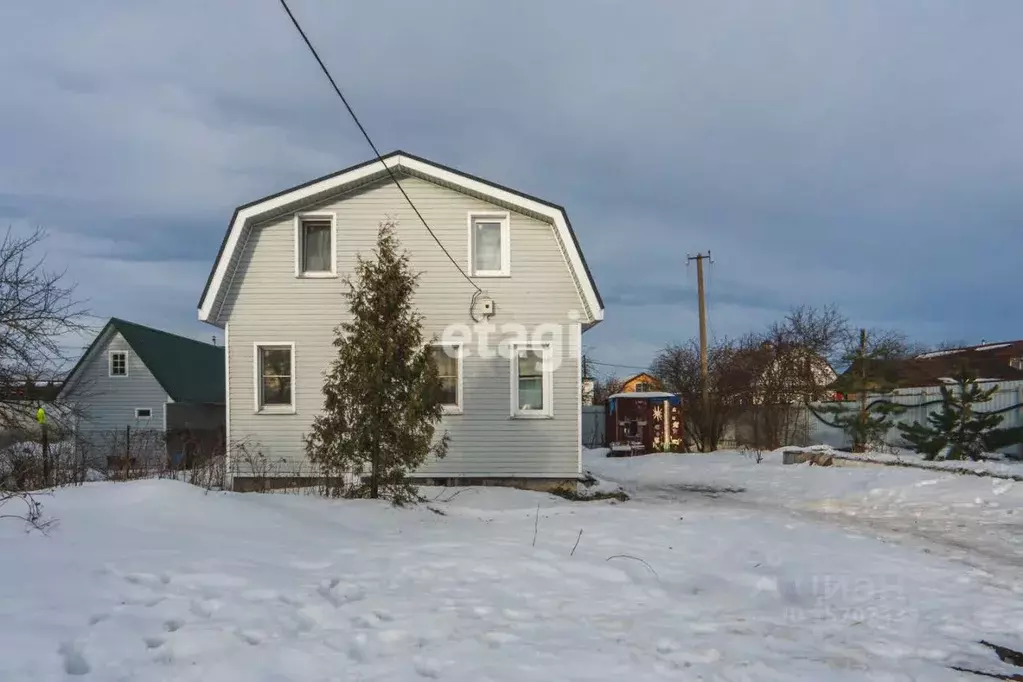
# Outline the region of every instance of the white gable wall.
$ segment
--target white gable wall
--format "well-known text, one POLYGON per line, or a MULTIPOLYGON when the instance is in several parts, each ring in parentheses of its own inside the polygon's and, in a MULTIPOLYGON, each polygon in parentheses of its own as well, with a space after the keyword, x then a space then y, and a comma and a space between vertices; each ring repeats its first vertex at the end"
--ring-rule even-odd
MULTIPOLYGON (((229 324, 229 429, 233 445, 242 442, 274 461, 283 459, 282 473, 312 474, 305 460, 302 438, 322 404, 322 376, 333 356, 333 328, 347 316, 342 279, 296 279, 293 213, 249 228, 236 257, 237 267, 226 276, 219 321, 229 324), (261 342, 295 343, 296 414, 255 414, 254 344, 261 342)), ((428 464, 421 473, 435 475, 569 477, 578 475, 580 394, 578 316, 584 304, 552 224, 518 213, 510 212, 511 277, 474 279, 497 304, 493 324, 518 323, 531 330, 544 323, 561 324, 565 334, 553 353, 565 359, 553 375, 553 419, 527 420, 510 418, 511 362, 505 357, 481 358, 467 351, 463 364, 463 414, 445 416, 442 427, 451 435, 451 451, 445 460, 428 464)), ((379 224, 388 215, 398 220, 397 235, 421 275, 416 304, 425 317, 425 334, 439 336, 450 324, 472 324, 468 308, 474 291, 430 236, 393 183, 383 182, 304 210, 337 214, 337 271, 342 277, 352 271, 357 253, 372 254, 379 224)), ((483 201, 421 179, 405 177, 401 183, 447 250, 468 272, 468 214, 475 211, 507 211, 483 201)), ((231 464, 238 475, 246 475, 245 466, 237 456, 231 464)))
POLYGON ((164 431, 164 409, 168 396, 149 370, 118 332, 108 332, 109 339, 98 344, 80 369, 74 384, 68 389, 67 398, 75 403, 83 414, 78 423, 78 430, 82 432, 111 431, 124 431, 126 427, 164 431), (108 357, 111 350, 126 351, 128 355, 128 377, 109 377, 108 357), (149 420, 135 420, 135 408, 150 408, 152 416, 149 420))

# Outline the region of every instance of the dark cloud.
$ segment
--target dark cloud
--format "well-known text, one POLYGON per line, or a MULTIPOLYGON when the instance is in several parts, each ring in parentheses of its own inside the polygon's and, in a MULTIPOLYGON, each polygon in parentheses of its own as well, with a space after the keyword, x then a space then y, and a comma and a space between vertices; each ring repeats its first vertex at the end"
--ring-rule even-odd
MULTIPOLYGON (((1016 261, 1023 244, 1023 94, 1017 76, 1022 5, 1012 1, 973 3, 952 1, 762 2, 536 2, 326 3, 295 0, 293 6, 383 150, 401 147, 566 205, 608 305, 607 321, 586 336, 604 360, 643 365, 660 345, 695 333, 695 296, 685 254, 710 248, 718 261, 708 273, 712 324, 717 334, 738 334, 773 318, 790 305, 837 303, 858 323, 896 325, 923 339, 1018 338, 1016 261)), ((194 320, 194 306, 234 205, 367 158, 369 152, 277 5, 271 3, 212 3, 189 0, 134 3, 7 3, 0 11, 0 44, 4 44, 0 116, 0 222, 45 225, 74 247, 57 249, 101 315, 115 314, 206 336, 194 320), (116 263, 94 261, 97 247, 116 263)))

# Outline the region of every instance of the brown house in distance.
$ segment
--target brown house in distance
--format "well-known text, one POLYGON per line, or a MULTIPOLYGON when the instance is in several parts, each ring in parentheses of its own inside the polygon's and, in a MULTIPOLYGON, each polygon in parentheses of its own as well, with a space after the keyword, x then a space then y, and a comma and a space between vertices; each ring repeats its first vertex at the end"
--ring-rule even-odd
MULTIPOLYGON (((868 372, 879 387, 884 386, 891 388, 917 388, 940 385, 956 375, 961 368, 965 367, 981 381, 1012 381, 1023 380, 1023 340, 996 343, 987 343, 974 346, 927 352, 908 359, 871 362, 868 372)), ((856 363, 843 374, 847 375, 856 371, 856 363)), ((841 376, 836 384, 841 387, 841 376)))
POLYGON ((641 373, 628 378, 623 381, 622 387, 620 392, 626 393, 639 392, 659 391, 663 389, 660 381, 648 373, 641 373))

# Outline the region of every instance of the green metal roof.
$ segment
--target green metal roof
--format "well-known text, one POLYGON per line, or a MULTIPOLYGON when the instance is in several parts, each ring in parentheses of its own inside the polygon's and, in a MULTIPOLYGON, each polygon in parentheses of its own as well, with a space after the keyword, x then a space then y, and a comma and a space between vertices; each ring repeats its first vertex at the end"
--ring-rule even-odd
POLYGON ((224 348, 117 318, 112 317, 69 375, 69 381, 78 371, 95 346, 111 329, 121 334, 139 358, 144 363, 172 400, 176 402, 225 404, 225 357, 224 348))
POLYGON ((223 404, 225 400, 225 379, 224 375, 225 359, 223 348, 116 318, 111 318, 110 323, 125 339, 168 394, 176 402, 207 403, 223 404))

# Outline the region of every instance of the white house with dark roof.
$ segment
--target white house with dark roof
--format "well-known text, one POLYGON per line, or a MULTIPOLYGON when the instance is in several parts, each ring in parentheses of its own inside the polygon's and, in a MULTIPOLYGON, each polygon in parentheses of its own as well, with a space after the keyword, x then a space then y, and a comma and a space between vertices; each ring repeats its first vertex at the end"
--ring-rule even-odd
POLYGON ((424 317, 425 335, 443 341, 447 356, 438 353, 450 400, 440 429, 451 436, 447 458, 426 463, 416 475, 424 480, 497 481, 541 486, 578 478, 581 473, 581 334, 604 319, 604 307, 564 209, 557 205, 400 151, 246 204, 235 211, 198 306, 199 319, 225 330, 227 425, 232 454, 229 469, 239 489, 249 475, 233 444, 242 444, 279 463, 282 476, 311 475, 302 438, 321 409, 323 374, 334 356, 333 329, 346 318, 343 276, 352 271, 358 254, 370 255, 382 220, 397 220, 396 234, 420 275, 415 304, 424 317), (395 184, 396 178, 437 238, 432 237, 395 184), (494 328, 483 344, 477 332, 483 324, 494 328), (472 332, 452 341, 452 329, 472 332))

